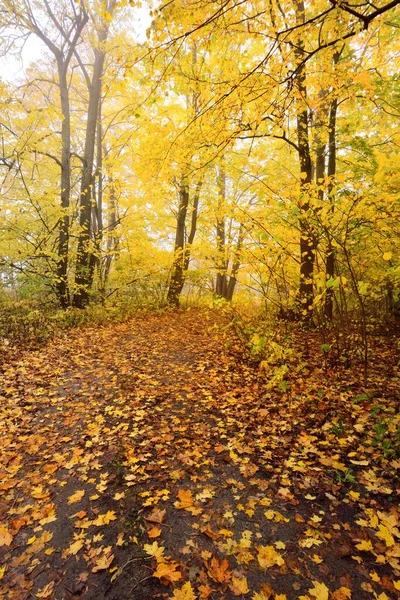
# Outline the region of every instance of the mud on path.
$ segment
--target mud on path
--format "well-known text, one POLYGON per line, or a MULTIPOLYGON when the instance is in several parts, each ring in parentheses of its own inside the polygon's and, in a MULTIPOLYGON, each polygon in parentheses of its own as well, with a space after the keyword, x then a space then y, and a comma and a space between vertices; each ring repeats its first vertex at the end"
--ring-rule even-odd
POLYGON ((169 598, 180 600, 251 598, 255 600, 396 599, 400 588, 398 515, 393 465, 378 463, 365 450, 365 402, 353 405, 348 431, 339 437, 332 424, 332 403, 345 414, 348 398, 337 382, 330 385, 331 394, 275 394, 267 390, 258 370, 226 351, 213 316, 204 312, 191 311, 142 317, 122 325, 77 331, 36 352, 29 352, 2 370, 0 400, 0 599, 21 600, 34 598, 115 600, 169 598))

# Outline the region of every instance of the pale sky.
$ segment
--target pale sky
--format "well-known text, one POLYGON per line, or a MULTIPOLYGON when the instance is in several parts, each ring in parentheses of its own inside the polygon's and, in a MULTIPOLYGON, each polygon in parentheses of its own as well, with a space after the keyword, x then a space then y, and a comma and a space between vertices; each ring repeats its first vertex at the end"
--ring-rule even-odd
MULTIPOLYGON (((18 80, 24 80, 25 70, 29 67, 31 63, 37 61, 46 50, 46 46, 33 34, 31 34, 24 46, 20 57, 10 54, 5 57, 0 57, 0 76, 3 80, 18 84, 18 80)), ((146 31, 150 25, 151 21, 148 7, 146 6, 134 9, 136 14, 134 19, 132 19, 133 25, 133 32, 138 42, 143 42, 146 37, 146 31)))

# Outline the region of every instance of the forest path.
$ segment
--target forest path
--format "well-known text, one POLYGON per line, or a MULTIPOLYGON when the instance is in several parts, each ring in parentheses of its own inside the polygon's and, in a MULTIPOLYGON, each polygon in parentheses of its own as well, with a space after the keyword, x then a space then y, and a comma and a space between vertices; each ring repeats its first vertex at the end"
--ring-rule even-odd
POLYGON ((359 450, 353 435, 339 439, 330 430, 330 403, 321 406, 321 395, 298 397, 268 393, 258 371, 226 351, 214 315, 199 310, 143 316, 124 324, 73 332, 42 350, 24 354, 18 363, 7 365, 1 378, 0 430, 2 443, 0 492, 0 597, 9 600, 27 600, 31 598, 142 600, 154 598, 174 598, 178 600, 252 598, 342 600, 346 598, 390 600, 397 597, 399 559, 397 517, 388 483, 370 472, 369 458, 359 450), (367 490, 352 479, 340 453, 362 466, 368 465, 367 490))

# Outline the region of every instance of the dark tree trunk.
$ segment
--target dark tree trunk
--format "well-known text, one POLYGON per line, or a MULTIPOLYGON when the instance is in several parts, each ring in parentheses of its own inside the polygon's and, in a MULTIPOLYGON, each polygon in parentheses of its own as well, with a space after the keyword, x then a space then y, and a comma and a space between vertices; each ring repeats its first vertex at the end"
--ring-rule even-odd
POLYGON ((172 306, 179 307, 179 302, 180 296, 184 283, 184 267, 185 259, 184 255, 185 249, 185 239, 186 219, 189 203, 189 188, 187 182, 183 181, 180 186, 179 195, 179 205, 177 219, 174 253, 174 258, 170 282, 167 297, 167 303, 172 306))
POLYGON ((198 209, 202 181, 198 181, 193 199, 193 206, 191 218, 191 225, 189 235, 186 242, 185 236, 186 232, 186 222, 190 199, 189 185, 184 182, 181 183, 179 195, 180 200, 179 205, 177 220, 174 254, 174 258, 170 282, 167 297, 167 304, 172 306, 179 307, 180 297, 185 281, 190 261, 191 245, 192 245, 196 234, 198 209))
MULTIPOLYGON (((328 191, 328 197, 331 204, 331 211, 334 208, 332 194, 334 185, 333 180, 336 173, 336 121, 338 102, 335 98, 330 105, 329 120, 329 131, 328 146, 329 152, 327 173, 329 178, 328 191)), ((327 240, 328 244, 326 260, 326 277, 327 281, 333 278, 335 273, 335 254, 330 233, 327 230, 327 240)), ((333 318, 333 287, 329 287, 326 291, 324 310, 326 318, 331 321, 333 318)))
MULTIPOLYGON (((92 286, 94 267, 94 261, 91 249, 92 232, 91 228, 92 218, 92 187, 95 181, 94 172, 94 163, 96 132, 98 122, 105 54, 103 46, 108 37, 109 23, 103 22, 103 27, 99 33, 98 46, 94 51, 95 55, 92 78, 89 90, 89 98, 83 164, 81 180, 80 203, 80 214, 79 218, 80 232, 77 251, 75 281, 74 307, 83 308, 88 304, 90 290, 92 286)), ((115 3, 111 1, 107 8, 111 15, 115 3)))
MULTIPOLYGON (((313 316, 313 301, 314 297, 313 284, 314 258, 316 240, 310 221, 310 205, 308 200, 312 178, 312 164, 309 139, 309 118, 306 100, 307 93, 306 84, 306 74, 303 62, 304 58, 303 44, 300 40, 295 54, 299 63, 296 79, 296 84, 300 97, 297 113, 297 128, 298 150, 301 174, 299 209, 300 249, 300 273, 299 298, 301 311, 304 322, 311 324, 313 316)), ((305 14, 304 1, 299 1, 296 6, 298 24, 305 23, 305 14)))

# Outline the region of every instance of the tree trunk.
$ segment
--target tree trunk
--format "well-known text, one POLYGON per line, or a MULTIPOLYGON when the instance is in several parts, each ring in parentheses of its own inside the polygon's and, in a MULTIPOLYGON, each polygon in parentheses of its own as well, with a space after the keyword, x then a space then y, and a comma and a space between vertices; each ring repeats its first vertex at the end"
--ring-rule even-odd
MULTIPOLYGON (((80 204, 80 232, 77 251, 75 281, 74 307, 84 308, 88 303, 93 277, 93 259, 91 249, 92 186, 94 185, 94 160, 96 136, 96 131, 99 115, 99 109, 101 97, 102 79, 105 57, 104 44, 108 37, 109 23, 103 22, 103 26, 99 34, 98 46, 94 51, 95 57, 92 78, 89 91, 89 99, 82 174, 81 179, 80 204)), ((115 2, 111 2, 108 9, 111 14, 115 2)))
MULTIPOLYGON (((296 84, 300 98, 297 113, 297 128, 298 150, 301 174, 299 209, 300 249, 300 274, 299 297, 302 316, 305 323, 311 324, 313 315, 313 279, 315 244, 315 236, 310 221, 309 214, 310 208, 309 199, 310 185, 312 181, 312 164, 309 139, 308 109, 306 102, 307 91, 306 86, 306 74, 303 62, 304 58, 303 44, 300 39, 295 53, 299 63, 296 79, 296 84)), ((302 0, 296 4, 297 24, 305 23, 305 12, 304 3, 302 0)))
MULTIPOLYGON (((336 173, 336 120, 338 103, 336 98, 331 102, 329 116, 329 133, 328 144, 329 152, 327 173, 329 178, 328 191, 328 197, 331 204, 332 213, 334 208, 332 194, 334 184, 333 180, 336 173)), ((328 244, 326 260, 326 280, 333 279, 335 272, 335 254, 330 233, 327 230, 327 240, 328 244)), ((329 287, 326 291, 325 303, 324 308, 324 313, 327 319, 331 321, 333 318, 333 288, 329 287)))
POLYGON ((69 215, 71 182, 71 166, 70 162, 71 148, 70 113, 69 93, 67 81, 67 67, 60 56, 57 61, 59 78, 59 84, 61 103, 61 107, 63 118, 61 126, 61 189, 60 193, 61 199, 61 208, 62 212, 59 224, 58 256, 57 271, 57 290, 59 302, 64 310, 69 304, 69 299, 67 275, 68 265, 70 216, 69 215))
POLYGON ((183 180, 180 185, 179 198, 179 206, 178 210, 173 263, 171 277, 167 297, 167 303, 172 306, 179 307, 180 295, 184 285, 185 243, 185 231, 186 219, 189 203, 189 187, 186 181, 183 180))
POLYGON ((217 177, 218 197, 216 228, 217 265, 216 286, 215 292, 218 297, 226 298, 228 285, 227 280, 226 250, 226 234, 225 211, 226 189, 226 176, 225 171, 222 165, 220 165, 218 171, 217 177))

